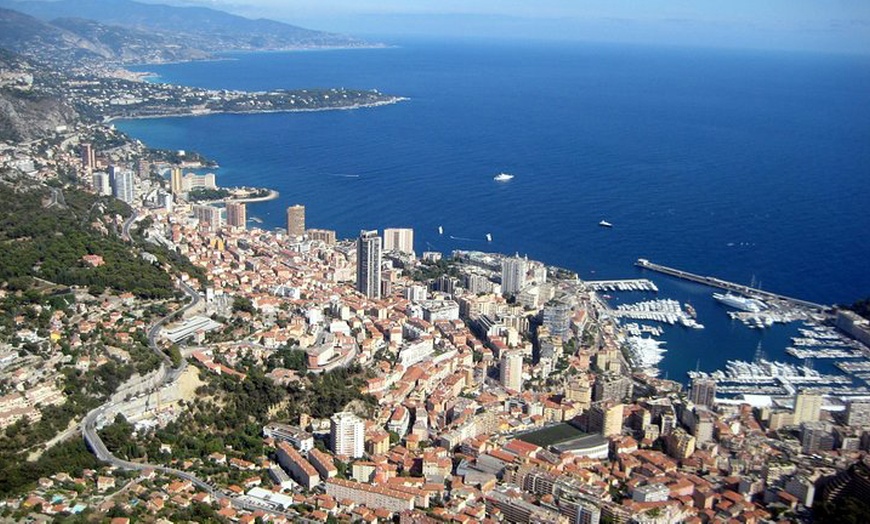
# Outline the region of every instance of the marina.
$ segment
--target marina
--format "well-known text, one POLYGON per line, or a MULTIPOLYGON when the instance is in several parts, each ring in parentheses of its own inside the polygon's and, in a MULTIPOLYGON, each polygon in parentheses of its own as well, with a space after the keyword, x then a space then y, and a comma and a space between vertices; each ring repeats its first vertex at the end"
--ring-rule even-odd
POLYGON ((686 327, 699 329, 704 327, 700 324, 684 309, 678 301, 670 299, 655 300, 645 301, 633 304, 620 304, 615 310, 611 309, 610 312, 615 318, 628 318, 638 320, 654 321, 672 325, 680 324, 686 327))
MULTIPOLYGON (((832 396, 845 398, 870 392, 866 386, 858 386, 859 381, 870 384, 870 350, 860 343, 839 332, 833 327, 806 322, 790 340, 791 344, 785 350, 786 354, 805 363, 801 365, 766 360, 760 345, 752 362, 728 360, 724 369, 712 373, 688 372, 691 378, 707 377, 716 381, 716 392, 724 396, 749 395, 791 396, 800 390, 810 390, 832 396), (835 369, 845 374, 824 374, 812 368, 813 359, 837 360, 828 369, 835 369)), ((731 312, 732 317, 743 320, 768 313, 731 312)), ((774 316, 777 322, 795 320, 774 316)))
POLYGON ((822 374, 807 366, 771 361, 762 358, 751 362, 732 360, 728 361, 725 370, 719 370, 712 373, 696 372, 688 373, 691 378, 710 378, 715 381, 717 394, 728 396, 743 394, 781 396, 793 396, 800 390, 815 391, 825 394, 839 396, 870 393, 866 387, 855 387, 851 378, 847 376, 822 374))
POLYGON ((643 334, 648 334, 654 337, 660 337, 664 332, 662 327, 635 323, 628 323, 621 326, 629 335, 637 337, 641 336, 643 334))
POLYGON ((667 350, 661 347, 665 343, 654 339, 637 336, 631 336, 626 341, 626 349, 633 366, 636 368, 644 370, 649 375, 656 376, 658 373, 657 365, 662 361, 667 350))
POLYGON ((647 279, 628 279, 626 280, 610 280, 588 281, 584 282, 587 288, 595 291, 624 292, 636 291, 645 292, 658 292, 658 287, 651 281, 647 279))
POLYGON ((861 358, 865 356, 855 351, 839 348, 830 348, 826 347, 812 348, 803 348, 789 347, 784 351, 789 355, 801 360, 808 359, 852 359, 861 358))
POLYGON ((870 361, 864 360, 865 361, 851 362, 838 362, 834 364, 837 368, 847 373, 853 374, 856 373, 870 373, 870 361))

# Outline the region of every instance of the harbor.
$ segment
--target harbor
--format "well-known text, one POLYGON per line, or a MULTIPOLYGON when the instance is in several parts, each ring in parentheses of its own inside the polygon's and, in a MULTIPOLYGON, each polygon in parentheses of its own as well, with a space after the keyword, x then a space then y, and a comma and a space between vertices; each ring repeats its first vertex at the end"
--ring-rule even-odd
POLYGON ((870 349, 829 326, 808 323, 797 329, 795 335, 790 338, 791 343, 785 350, 785 354, 798 360, 801 364, 767 360, 759 344, 753 361, 728 360, 724 368, 710 373, 695 371, 688 372, 690 378, 708 378, 716 381, 716 394, 724 398, 746 395, 757 395, 775 397, 790 397, 802 390, 818 392, 827 396, 844 399, 858 395, 870 394, 870 349), (820 372, 813 367, 814 360, 835 361, 823 366, 829 372, 820 372))
POLYGON ((610 314, 617 318, 628 318, 636 320, 643 320, 659 322, 670 325, 674 325, 678 324, 690 328, 700 329, 704 327, 693 319, 691 314, 683 308, 678 301, 671 299, 661 299, 655 300, 645 301, 633 304, 622 304, 610 310, 610 314))
POLYGON ((855 386, 851 377, 842 375, 823 374, 807 366, 780 362, 769 361, 763 358, 759 358, 751 362, 732 360, 728 361, 725 370, 719 370, 712 373, 696 372, 689 372, 690 378, 708 378, 715 381, 717 395, 725 396, 750 395, 764 395, 776 397, 791 397, 799 391, 812 391, 832 396, 849 396, 870 394, 870 389, 865 386, 855 386))
POLYGON ((651 280, 645 279, 626 279, 624 280, 611 280, 585 281, 584 283, 588 289, 595 291, 622 292, 634 291, 647 292, 658 292, 658 287, 651 280))
POLYGON ((699 275, 678 269, 653 263, 646 259, 641 258, 636 261, 635 265, 640 268, 660 273, 681 279, 728 291, 739 293, 750 297, 809 309, 814 313, 827 313, 831 308, 825 305, 773 293, 752 287, 723 280, 715 277, 699 275))

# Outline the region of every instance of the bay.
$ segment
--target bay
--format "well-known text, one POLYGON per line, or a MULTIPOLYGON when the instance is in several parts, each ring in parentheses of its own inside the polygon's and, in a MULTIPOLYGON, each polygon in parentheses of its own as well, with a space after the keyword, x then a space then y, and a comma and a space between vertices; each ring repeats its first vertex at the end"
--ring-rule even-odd
MULTIPOLYGON (((305 204, 308 226, 336 229, 341 237, 353 237, 362 229, 414 227, 417 250, 475 249, 521 254, 576 271, 585 279, 651 276, 663 290, 658 295, 692 302, 707 330, 668 329, 664 372, 681 381, 689 368, 717 369, 729 358, 751 358, 760 341, 770 357, 789 359, 781 353, 795 326, 779 326, 762 333, 731 322, 705 287, 641 272, 631 265, 639 258, 746 284, 754 278, 765 289, 822 303, 846 303, 870 294, 870 58, 861 56, 560 43, 410 40, 388 49, 230 54, 226 60, 143 67, 165 81, 212 88, 257 90, 327 87, 374 88, 411 99, 393 106, 347 111, 253 115, 221 115, 118 122, 117 127, 155 147, 196 150, 219 162, 218 184, 267 186, 282 192, 279 200, 251 206, 248 214, 261 218, 267 227, 283 227, 287 205, 305 204), (508 184, 492 181, 500 171, 516 175, 508 184), (611 230, 596 225, 603 218, 615 224, 611 230)), ((615 301, 638 301, 642 296, 619 295, 615 301)))

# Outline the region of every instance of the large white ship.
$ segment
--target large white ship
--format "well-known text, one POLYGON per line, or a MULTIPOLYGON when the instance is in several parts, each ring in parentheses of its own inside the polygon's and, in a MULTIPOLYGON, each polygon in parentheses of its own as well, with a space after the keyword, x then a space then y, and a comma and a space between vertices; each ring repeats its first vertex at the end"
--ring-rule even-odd
POLYGON ((760 312, 767 307, 760 301, 755 299, 732 294, 729 292, 725 294, 715 293, 712 295, 714 299, 728 306, 748 312, 760 312))

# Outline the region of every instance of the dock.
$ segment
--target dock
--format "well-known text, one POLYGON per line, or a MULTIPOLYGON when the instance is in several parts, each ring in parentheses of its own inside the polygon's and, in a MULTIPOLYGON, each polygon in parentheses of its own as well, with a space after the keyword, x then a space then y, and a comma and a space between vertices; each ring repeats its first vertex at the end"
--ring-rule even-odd
POLYGON ((781 301, 807 308, 823 313, 831 309, 830 306, 815 303, 762 290, 752 287, 722 280, 715 277, 699 275, 681 270, 653 263, 646 259, 641 258, 634 264, 638 267, 693 282, 762 299, 781 301))
POLYGON ((658 288, 653 282, 647 279, 624 279, 620 280, 599 280, 595 281, 589 280, 584 282, 587 288, 596 291, 630 291, 657 292, 658 288))

